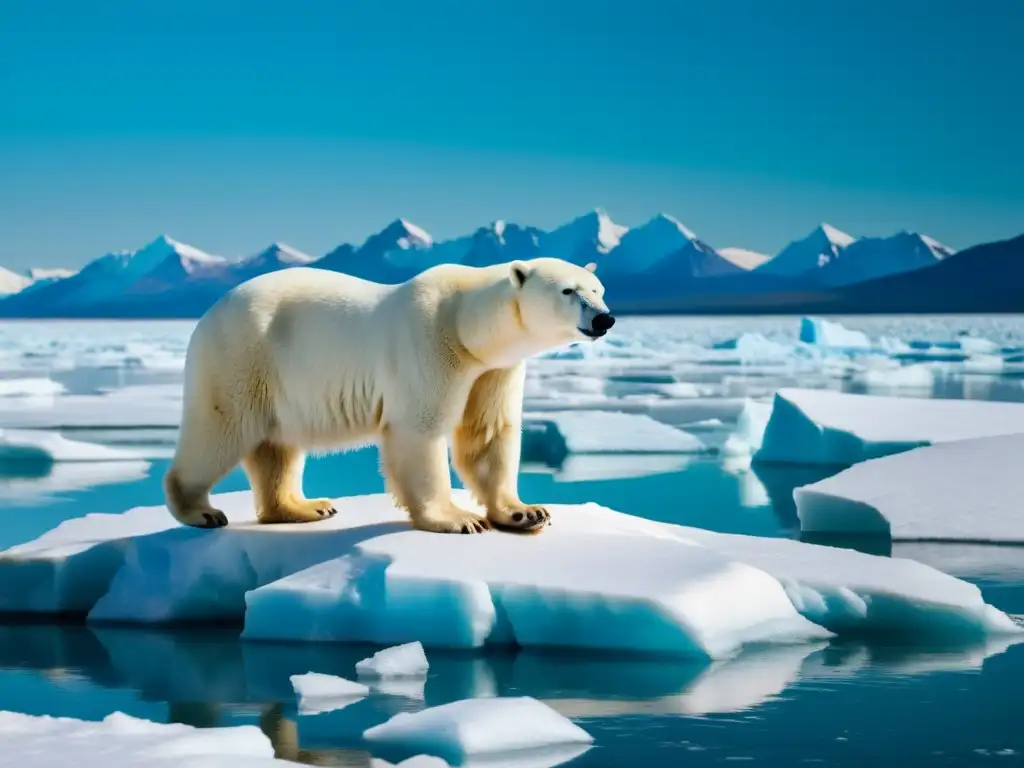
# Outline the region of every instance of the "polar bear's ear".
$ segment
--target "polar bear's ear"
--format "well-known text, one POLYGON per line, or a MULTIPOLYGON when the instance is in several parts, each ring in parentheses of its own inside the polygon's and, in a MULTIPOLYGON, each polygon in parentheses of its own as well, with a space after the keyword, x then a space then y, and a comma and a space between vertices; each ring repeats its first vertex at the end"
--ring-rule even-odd
POLYGON ((515 287, 520 288, 524 285, 529 275, 529 269, 528 265, 520 261, 514 261, 510 266, 510 279, 515 287))
POLYGON ((596 272, 597 265, 595 262, 591 262, 587 264, 583 268, 592 273, 596 272))

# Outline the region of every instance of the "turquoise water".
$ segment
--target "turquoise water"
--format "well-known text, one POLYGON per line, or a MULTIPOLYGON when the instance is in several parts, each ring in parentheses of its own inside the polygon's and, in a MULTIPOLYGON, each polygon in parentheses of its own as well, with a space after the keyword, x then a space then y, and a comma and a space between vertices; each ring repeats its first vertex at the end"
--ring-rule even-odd
MULTIPOLYGON (((370 758, 359 742, 362 731, 395 713, 477 695, 531 695, 579 721, 595 738, 595 747, 564 766, 635 766, 716 765, 738 761, 777 766, 812 764, 862 766, 866 763, 936 765, 1009 765, 1024 763, 1021 692, 1024 687, 1024 646, 969 649, 954 653, 937 649, 880 646, 849 642, 750 652, 729 663, 712 665, 600 655, 539 652, 468 654, 431 652, 431 671, 420 701, 413 692, 374 696, 336 712, 298 717, 288 675, 314 671, 352 677, 352 664, 374 652, 371 647, 238 643, 238 628, 164 631, 49 625, 0 625, 0 709, 98 719, 116 710, 151 719, 200 725, 259 724, 274 742, 281 757, 319 765, 367 766, 370 758)), ((604 481, 560 482, 556 475, 529 472, 520 478, 524 499, 571 503, 591 500, 640 516, 724 531, 770 536, 793 536, 792 486, 821 478, 821 471, 789 469, 753 474, 713 458, 701 458, 671 472, 604 481)), ((145 478, 62 494, 46 503, 3 502, 0 548, 33 538, 66 517, 161 502, 160 481, 167 462, 156 461, 145 478)), ((336 496, 382 491, 374 450, 367 450, 310 461, 304 484, 307 494, 336 496)), ((980 585, 989 601, 1012 613, 1024 613, 1024 549, 987 548, 966 576, 980 585)), ((930 547, 925 558, 941 566, 961 562, 959 549, 930 547)), ((245 489, 245 476, 236 471, 217 490, 245 489)))

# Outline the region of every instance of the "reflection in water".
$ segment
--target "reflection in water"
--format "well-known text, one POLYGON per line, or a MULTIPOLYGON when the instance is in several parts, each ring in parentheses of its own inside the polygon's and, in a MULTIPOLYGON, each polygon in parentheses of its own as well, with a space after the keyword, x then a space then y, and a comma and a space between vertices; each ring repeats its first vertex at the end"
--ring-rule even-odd
MULTIPOLYGON (((367 766, 369 758, 360 738, 364 730, 402 711, 413 711, 466 698, 502 695, 535 697, 571 719, 641 716, 701 716, 748 711, 775 701, 798 681, 849 679, 864 674, 905 676, 936 672, 979 669, 987 659, 1006 650, 1007 644, 982 644, 952 652, 887 648, 847 642, 753 649, 732 660, 708 664, 679 660, 531 651, 479 654, 433 651, 426 687, 409 695, 399 690, 376 689, 369 697, 339 710, 307 717, 299 715, 289 676, 314 671, 353 679, 354 663, 374 653, 375 647, 325 644, 290 645, 237 642, 237 630, 166 631, 50 625, 0 626, 0 680, 14 670, 31 670, 47 676, 52 703, 73 692, 82 679, 103 688, 135 691, 141 702, 167 702, 167 719, 199 727, 235 724, 239 718, 256 718, 281 758, 317 765, 367 766)), ((574 756, 560 753, 522 755, 530 766, 553 766, 574 756)), ((0 709, 7 708, 13 685, 9 680, 0 687, 0 709)), ((109 713, 100 697, 94 697, 96 710, 84 716, 98 719, 109 713)))

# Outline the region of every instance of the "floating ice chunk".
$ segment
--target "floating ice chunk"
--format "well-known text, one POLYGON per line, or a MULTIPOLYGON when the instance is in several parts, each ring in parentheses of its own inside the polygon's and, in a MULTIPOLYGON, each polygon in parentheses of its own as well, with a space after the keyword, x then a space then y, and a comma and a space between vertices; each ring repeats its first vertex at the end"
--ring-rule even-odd
POLYGON ((890 536, 894 540, 940 540, 944 541, 1024 543, 1024 475, 1020 470, 1020 458, 1024 453, 1024 435, 1006 435, 939 444, 859 464, 829 478, 795 490, 794 494, 802 531, 812 533, 864 534, 890 536))
POLYGON ((43 431, 1 429, 0 434, 0 462, 26 462, 39 463, 137 461, 143 457, 141 453, 131 450, 112 448, 96 444, 69 440, 56 433, 43 431))
POLYGON ((377 652, 370 658, 364 659, 356 664, 356 671, 359 676, 378 679, 383 678, 421 677, 427 674, 429 666, 422 644, 417 641, 387 648, 377 652))
POLYGON ((300 698, 299 708, 300 714, 316 714, 341 709, 369 695, 370 690, 367 686, 335 676, 312 672, 299 675, 293 675, 289 678, 293 688, 300 698))
POLYGON ((646 415, 605 411, 582 411, 577 410, 527 414, 524 418, 524 454, 531 457, 539 455, 564 457, 569 454, 618 453, 700 453, 708 451, 706 445, 694 435, 656 421, 646 415))
POLYGON ((461 763, 474 757, 510 755, 518 752, 573 745, 587 749, 594 739, 584 730, 543 703, 529 697, 462 700, 412 713, 400 713, 389 720, 364 732, 363 737, 373 747, 388 747, 410 753, 425 753, 437 756, 451 763, 461 763))
POLYGON ((272 742, 254 725, 201 729, 182 724, 162 724, 138 719, 116 711, 99 722, 47 716, 36 716, 0 711, 0 754, 5 764, 34 766, 40 768, 64 768, 68 765, 107 765, 119 768, 139 768, 151 766, 196 766, 224 768, 239 765, 256 768, 294 765, 282 760, 275 760, 272 742))
POLYGON ((934 382, 934 376, 932 367, 925 364, 914 364, 916 365, 868 368, 863 377, 865 383, 869 388, 878 389, 931 389, 934 382))
POLYGON ((805 343, 835 349, 872 349, 874 345, 869 337, 863 332, 848 329, 836 322, 814 317, 802 317, 800 325, 799 340, 805 343))
POLYGON ((849 394, 823 390, 781 389, 777 392, 761 448, 755 454, 755 460, 765 462, 848 466, 869 459, 900 452, 924 445, 976 437, 1024 432, 1024 404, 960 400, 921 399, 849 394))
MULTIPOLYGON (((672 537, 652 536, 637 527, 645 521, 591 505, 549 507, 556 523, 536 538, 490 532, 476 537, 442 536, 411 530, 406 516, 385 494, 337 500, 338 516, 317 524, 260 526, 253 521, 251 494, 241 492, 216 496, 212 502, 227 513, 232 524, 215 532, 178 526, 164 507, 138 508, 119 515, 91 515, 63 523, 35 541, 0 553, 0 612, 88 613, 90 619, 140 623, 201 619, 245 619, 245 637, 314 640, 359 640, 387 645, 420 640, 425 646, 478 647, 488 643, 658 651, 702 658, 727 656, 745 643, 802 641, 828 634, 797 614, 778 582, 757 569, 672 537)), ((474 508, 468 493, 455 493, 458 503, 474 508)))
POLYGON ((80 462, 52 464, 44 475, 32 467, 19 474, 11 465, 4 467, 3 478, 0 482, 0 500, 16 500, 20 502, 44 503, 56 494, 108 484, 125 483, 143 479, 147 476, 151 465, 148 461, 118 461, 108 462, 80 462))
POLYGON ((961 363, 962 371, 970 373, 1000 373, 1004 370, 1005 362, 1001 356, 997 355, 989 355, 979 354, 970 356, 961 363))
POLYGON ((759 333, 745 333, 734 339, 715 344, 714 349, 720 352, 731 352, 735 354, 728 355, 716 354, 714 358, 735 359, 744 365, 768 362, 779 362, 793 357, 795 351, 792 346, 774 341, 759 333))
POLYGON ((64 386, 60 383, 47 378, 26 378, 24 379, 0 379, 0 397, 9 398, 50 398, 66 391, 64 386))
POLYGON ((742 409, 737 420, 736 429, 726 440, 721 451, 726 455, 731 456, 750 455, 761 447, 767 425, 771 417, 773 406, 772 402, 764 403, 747 398, 744 402, 742 409))
POLYGON ((113 429, 121 427, 154 427, 177 428, 180 422, 182 399, 182 388, 180 384, 168 385, 143 385, 126 387, 94 395, 61 395, 54 398, 50 407, 40 408, 17 408, 18 398, 0 398, 0 425, 9 427, 50 429, 61 428, 93 428, 113 429))
POLYGON ((416 755, 396 764, 376 758, 371 758, 370 763, 370 768, 451 768, 446 761, 436 757, 427 755, 416 755))
POLYGON ((990 355, 999 351, 1000 349, 999 345, 988 339, 964 334, 960 334, 957 339, 959 347, 969 356, 982 355, 990 355))

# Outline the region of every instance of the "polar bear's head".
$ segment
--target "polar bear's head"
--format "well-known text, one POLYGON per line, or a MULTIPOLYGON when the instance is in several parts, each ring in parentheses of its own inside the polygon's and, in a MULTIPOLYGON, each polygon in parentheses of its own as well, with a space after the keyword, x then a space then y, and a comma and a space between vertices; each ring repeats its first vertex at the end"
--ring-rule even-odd
POLYGON ((533 338, 555 347, 575 341, 595 340, 604 336, 612 327, 615 321, 603 299, 605 288, 595 274, 596 264, 580 267, 557 258, 539 258, 528 261, 511 262, 509 276, 516 291, 521 322, 533 338))

